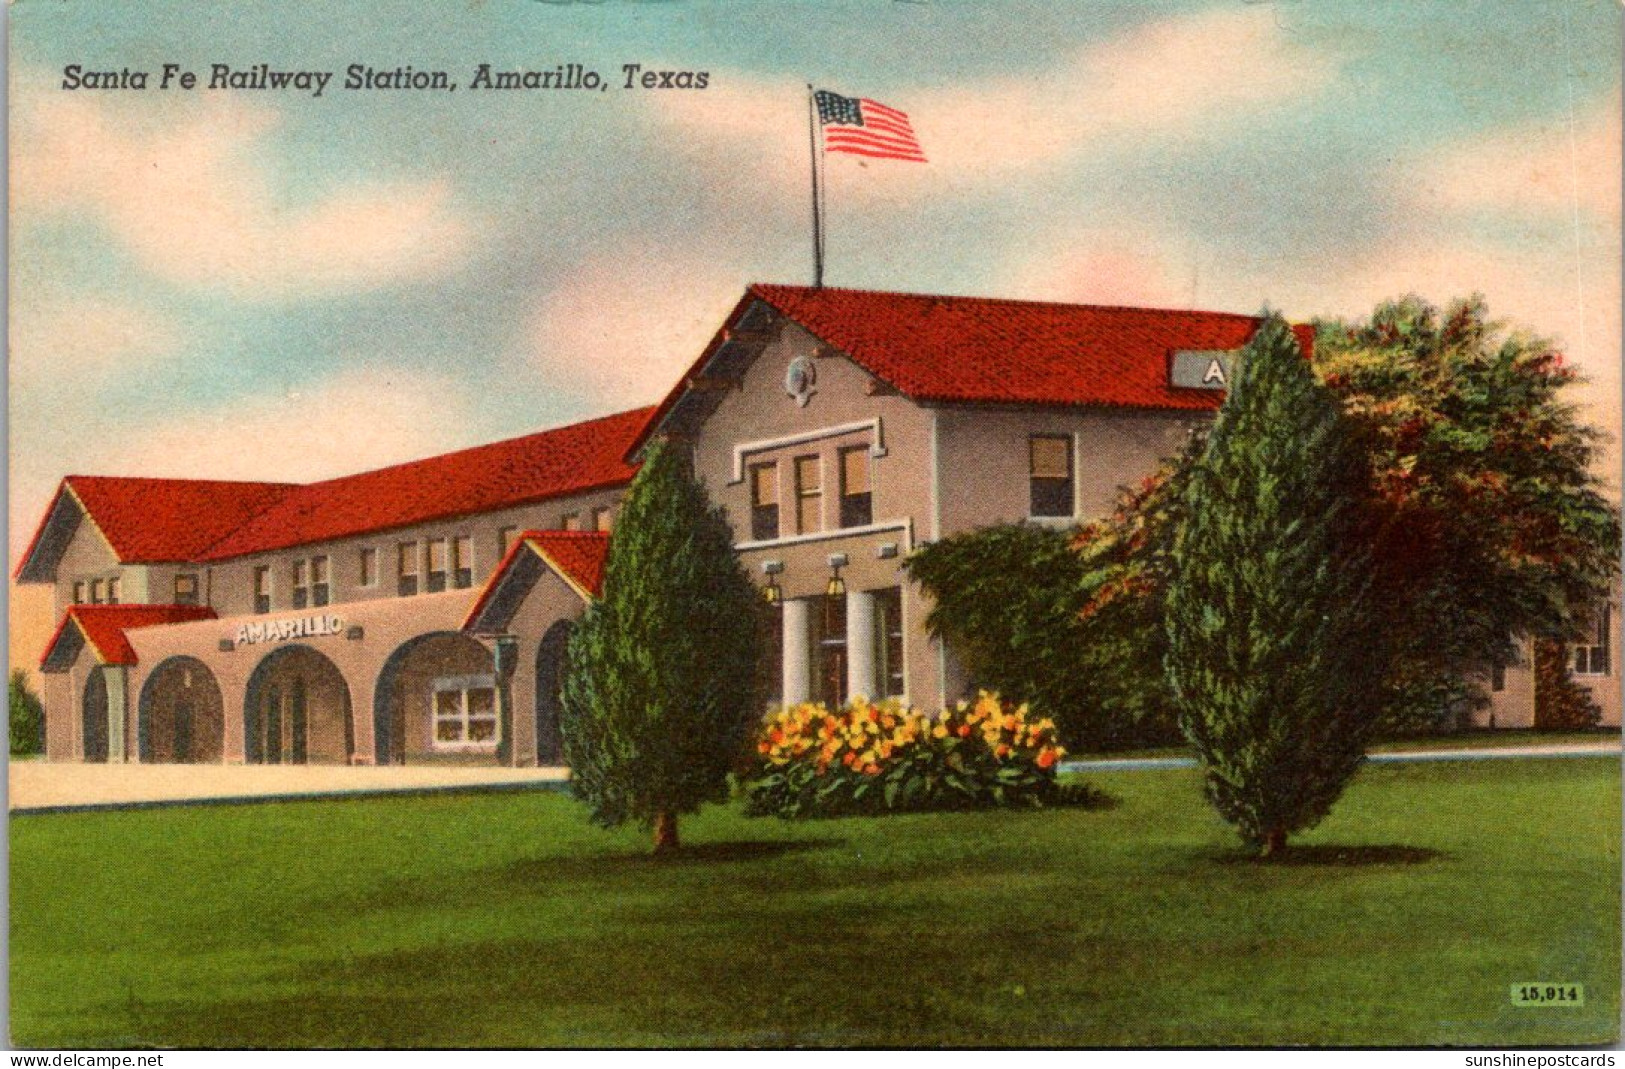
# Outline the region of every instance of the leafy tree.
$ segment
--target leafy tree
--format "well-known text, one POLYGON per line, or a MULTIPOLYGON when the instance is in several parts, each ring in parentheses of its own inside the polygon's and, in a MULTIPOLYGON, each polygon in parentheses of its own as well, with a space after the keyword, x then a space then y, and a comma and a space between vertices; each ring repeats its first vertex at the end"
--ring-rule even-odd
POLYGON ((1378 706, 1371 680, 1382 678, 1381 620, 1371 607, 1369 561, 1357 538, 1361 462, 1335 398, 1319 383, 1286 322, 1269 313, 1243 354, 1231 390, 1185 488, 1171 552, 1171 575, 1166 592, 1167 676, 1184 731, 1201 759, 1208 798, 1249 845, 1269 857, 1283 850, 1288 835, 1314 825, 1327 813, 1362 762, 1378 706))
POLYGON ((1484 300, 1478 294, 1440 310, 1413 295, 1379 305, 1368 321, 1317 323, 1316 365, 1354 425, 1371 480, 1363 520, 1376 570, 1376 594, 1391 608, 1386 625, 1396 643, 1389 728, 1449 727, 1475 694, 1464 668, 1511 660, 1514 635, 1564 640, 1608 593, 1618 568, 1620 529, 1617 509, 1604 498, 1592 467, 1599 434, 1581 424, 1562 391, 1577 378, 1548 340, 1489 320, 1484 300))
POLYGON ((14 756, 26 756, 40 754, 43 750, 44 714, 42 702, 31 688, 26 671, 14 668, 9 680, 10 737, 10 753, 14 756))
POLYGON ((732 550, 732 532, 721 510, 711 506, 703 488, 691 478, 688 459, 679 448, 656 442, 631 487, 610 540, 602 598, 591 605, 569 641, 560 723, 572 792, 591 807, 594 820, 610 828, 632 821, 653 829, 656 853, 678 849, 678 816, 726 796, 728 779, 761 715, 756 683, 762 601, 732 550))

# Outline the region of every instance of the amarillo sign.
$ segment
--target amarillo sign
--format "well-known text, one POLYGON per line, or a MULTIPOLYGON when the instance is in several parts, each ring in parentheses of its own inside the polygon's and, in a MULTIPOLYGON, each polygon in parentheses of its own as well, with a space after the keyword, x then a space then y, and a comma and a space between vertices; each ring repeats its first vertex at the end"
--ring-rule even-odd
POLYGON ((340 634, 343 629, 343 622, 340 616, 333 614, 319 614, 298 618, 258 622, 243 625, 238 628, 235 635, 235 645, 250 645, 265 642, 281 642, 299 638, 328 636, 340 634))

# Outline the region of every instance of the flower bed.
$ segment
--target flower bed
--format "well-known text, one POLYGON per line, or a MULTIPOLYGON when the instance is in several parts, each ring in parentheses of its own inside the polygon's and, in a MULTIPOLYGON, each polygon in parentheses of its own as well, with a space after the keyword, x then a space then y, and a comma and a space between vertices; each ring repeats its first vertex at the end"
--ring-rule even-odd
POLYGON ((974 702, 963 702, 932 717, 890 699, 876 704, 860 698, 833 712, 820 704, 797 704, 768 717, 757 743, 755 763, 744 778, 749 813, 790 818, 888 812, 1041 805, 1062 800, 1065 793, 1055 778, 1064 749, 1058 745, 1052 720, 1029 718, 1026 707, 1001 701, 997 695, 983 691, 974 702))

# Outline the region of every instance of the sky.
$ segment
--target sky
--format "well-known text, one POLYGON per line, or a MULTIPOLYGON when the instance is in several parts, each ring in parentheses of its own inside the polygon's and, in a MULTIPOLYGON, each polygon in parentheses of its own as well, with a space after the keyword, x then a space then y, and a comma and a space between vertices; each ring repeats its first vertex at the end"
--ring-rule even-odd
POLYGON ((10 555, 15 565, 60 478, 68 472, 309 481, 655 402, 692 360, 751 281, 811 282, 807 84, 880 101, 910 114, 928 164, 828 158, 828 284, 910 291, 1254 312, 1267 303, 1294 317, 1368 314, 1377 300, 1414 291, 1437 303, 1480 290, 1494 313, 1553 338, 1592 380, 1576 393, 1590 419, 1619 434, 1621 10, 1616 0, 1226 0, 1222 2, 747 2, 212 0, 16 0, 10 6, 10 555), (469 91, 476 66, 544 70, 571 61, 604 74, 608 92, 469 91), (323 92, 203 90, 212 63, 338 72, 323 92), (340 91, 349 64, 447 70, 457 92, 340 91), (155 72, 147 90, 62 89, 70 65, 155 72), (706 89, 621 90, 626 65, 708 72, 706 89), (200 73, 200 89, 155 88, 164 62, 200 73))

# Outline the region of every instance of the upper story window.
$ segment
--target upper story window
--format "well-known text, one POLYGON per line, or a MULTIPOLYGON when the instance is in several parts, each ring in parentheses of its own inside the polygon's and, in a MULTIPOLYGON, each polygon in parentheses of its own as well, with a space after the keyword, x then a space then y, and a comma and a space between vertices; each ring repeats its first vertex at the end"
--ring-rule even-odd
POLYGON ((779 465, 775 462, 752 465, 749 470, 751 505, 751 539, 758 541, 778 539, 780 530, 779 507, 779 465))
POLYGON ((310 592, 310 561, 306 559, 297 559, 293 565, 292 604, 295 609, 303 609, 309 604, 310 592))
POLYGON ((173 603, 179 605, 197 605, 199 598, 199 585, 198 576, 194 573, 180 573, 174 576, 173 587, 173 603))
POLYGON ((90 600, 91 604, 103 604, 105 599, 104 590, 104 579, 97 578, 92 580, 90 586, 90 600))
POLYGON ((458 588, 469 588, 473 581, 473 542, 470 536, 463 535, 455 538, 452 543, 452 576, 454 585, 458 588))
POLYGON ((81 579, 73 582, 73 588, 72 599, 74 604, 82 604, 86 602, 87 594, 87 583, 81 579))
POLYGON ((331 577, 330 558, 326 555, 311 557, 311 604, 316 607, 329 605, 331 598, 331 577))
POLYGON ((816 455, 795 457, 794 464, 796 499, 796 521, 797 533, 815 532, 822 529, 822 503, 823 499, 821 458, 816 455))
POLYGON ((112 577, 107 582, 107 603, 116 605, 120 603, 120 588, 121 582, 119 577, 112 577))
POLYGON ((581 513, 573 512, 564 514, 561 518, 560 528, 565 531, 578 531, 582 530, 581 513))
POLYGON ((256 566, 254 570, 254 612, 258 614, 264 614, 271 612, 272 592, 271 568, 267 566, 256 566))
POLYGON ((1074 480, 1072 460, 1072 439, 1070 435, 1032 435, 1029 440, 1029 452, 1031 493, 1029 515, 1033 517, 1071 517, 1074 513, 1074 480))
POLYGON ((378 551, 374 548, 364 548, 359 551, 358 585, 362 587, 375 587, 378 580, 378 551))
POLYGON ((870 452, 867 444, 843 449, 839 451, 840 487, 840 527, 867 526, 873 522, 873 512, 869 462, 870 452))
POLYGON ((418 546, 416 542, 403 542, 398 544, 397 553, 398 596, 411 596, 418 593, 418 577, 419 573, 418 546))
POLYGON ((446 539, 430 539, 428 543, 428 568, 426 589, 430 594, 444 591, 447 587, 448 548, 446 539))
POLYGON ((518 528, 514 526, 507 526, 500 529, 499 534, 499 559, 505 559, 517 539, 518 533, 518 528))
POLYGON ((606 533, 611 530, 613 521, 613 513, 611 507, 605 506, 592 509, 593 527, 594 531, 606 533))
POLYGON ((1574 646, 1574 671, 1576 675, 1605 676, 1611 674, 1611 604, 1604 604, 1596 614, 1590 628, 1592 632, 1589 641, 1574 646))

